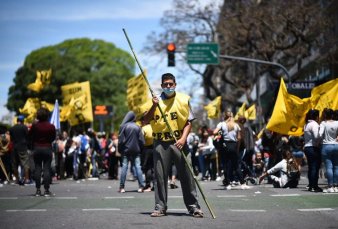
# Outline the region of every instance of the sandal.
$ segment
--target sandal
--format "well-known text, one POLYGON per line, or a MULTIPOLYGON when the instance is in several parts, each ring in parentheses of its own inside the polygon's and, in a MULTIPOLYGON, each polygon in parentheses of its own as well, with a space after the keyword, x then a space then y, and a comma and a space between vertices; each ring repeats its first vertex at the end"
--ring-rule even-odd
POLYGON ((166 216, 166 212, 162 210, 163 211, 156 210, 152 212, 150 216, 153 217, 159 217, 166 216))
POLYGON ((193 217, 196 218, 203 218, 204 216, 203 212, 199 209, 195 209, 193 213, 192 214, 193 217))

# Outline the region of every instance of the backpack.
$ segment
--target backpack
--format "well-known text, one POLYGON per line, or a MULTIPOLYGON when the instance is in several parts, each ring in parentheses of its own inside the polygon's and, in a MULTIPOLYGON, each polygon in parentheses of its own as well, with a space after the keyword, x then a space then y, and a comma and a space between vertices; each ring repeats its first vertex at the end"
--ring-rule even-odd
POLYGON ((213 144, 217 150, 219 150, 226 147, 223 135, 221 129, 216 136, 214 136, 213 140, 213 144))
POLYGON ((81 135, 81 138, 80 151, 81 154, 86 152, 88 150, 89 146, 88 140, 85 135, 81 135))

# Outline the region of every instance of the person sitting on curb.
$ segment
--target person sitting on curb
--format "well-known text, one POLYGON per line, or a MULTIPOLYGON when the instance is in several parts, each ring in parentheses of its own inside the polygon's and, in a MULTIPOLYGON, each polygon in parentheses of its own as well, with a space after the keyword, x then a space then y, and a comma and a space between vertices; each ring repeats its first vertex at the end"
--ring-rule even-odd
POLYGON ((300 174, 297 163, 293 157, 291 152, 288 146, 284 146, 282 150, 282 155, 283 159, 273 167, 262 174, 259 178, 259 184, 262 184, 261 183, 265 177, 270 176, 273 182, 273 186, 276 188, 297 188, 299 180, 300 174), (271 175, 276 173, 278 173, 276 172, 280 172, 280 176, 271 175))

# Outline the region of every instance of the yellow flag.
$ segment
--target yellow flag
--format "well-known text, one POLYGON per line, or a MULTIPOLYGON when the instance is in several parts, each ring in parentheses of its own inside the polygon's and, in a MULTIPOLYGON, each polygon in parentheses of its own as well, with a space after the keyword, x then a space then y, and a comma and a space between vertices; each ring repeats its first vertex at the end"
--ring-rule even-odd
POLYGON ((239 109, 237 113, 234 118, 235 120, 239 120, 237 119, 241 116, 245 117, 246 104, 245 101, 239 109))
POLYGON ((245 112, 245 118, 249 120, 256 120, 256 107, 254 103, 253 105, 248 108, 245 112))
POLYGON ((334 110, 338 109, 338 78, 333 80, 332 80, 313 88, 311 92, 311 97, 312 107, 315 109, 322 111, 326 108, 330 108, 334 110))
POLYGON ((67 106, 72 103, 71 107, 72 108, 64 108, 65 110, 62 117, 62 121, 66 116, 68 120, 71 126, 77 125, 81 123, 92 122, 93 120, 93 116, 91 96, 90 87, 90 81, 79 83, 75 83, 61 86, 61 89, 63 97, 63 104, 67 106), (72 113, 67 117, 67 115, 69 112, 72 113), (73 103, 72 98, 74 100, 73 103))
MULTIPOLYGON (((133 111, 134 111, 137 117, 141 116, 141 106, 145 104, 149 99, 149 88, 145 80, 142 75, 143 74, 141 74, 136 77, 134 77, 128 80, 127 93, 127 98, 128 108, 133 111)), ((146 71, 145 74, 146 76, 146 71)))
POLYGON ((47 109, 51 112, 52 112, 54 108, 54 104, 49 103, 45 101, 41 101, 40 105, 41 103, 41 107, 43 107, 47 109))
POLYGON ((283 79, 281 79, 280 87, 273 111, 272 115, 268 123, 266 128, 271 131, 277 132, 277 133, 295 136, 299 136, 303 134, 303 127, 305 123, 305 116, 309 109, 311 109, 311 102, 310 98, 300 99, 299 97, 289 94, 288 93, 283 79))
POLYGON ((50 68, 49 70, 37 71, 36 74, 36 78, 35 82, 28 85, 27 88, 36 92, 40 92, 43 88, 46 85, 50 84, 51 80, 51 77, 52 71, 50 68))
POLYGON ((208 116, 208 118, 212 119, 216 118, 220 118, 219 117, 221 113, 221 106, 222 98, 220 95, 213 100, 206 106, 204 106, 204 108, 207 112, 208 116))
POLYGON ((41 105, 40 104, 40 99, 38 98, 28 98, 23 108, 19 108, 19 112, 23 114, 27 114, 27 116, 25 119, 25 123, 31 123, 34 121, 36 114, 37 110, 39 109, 41 105))

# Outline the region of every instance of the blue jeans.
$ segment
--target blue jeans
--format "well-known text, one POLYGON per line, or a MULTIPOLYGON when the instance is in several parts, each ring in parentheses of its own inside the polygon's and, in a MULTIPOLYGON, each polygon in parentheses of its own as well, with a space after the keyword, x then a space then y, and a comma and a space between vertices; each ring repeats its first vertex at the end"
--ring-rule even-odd
POLYGON ((311 146, 310 147, 306 147, 304 148, 304 152, 307 158, 308 166, 308 172, 309 188, 314 188, 318 187, 319 169, 320 169, 321 161, 320 148, 311 146))
POLYGON ((321 154, 322 152, 322 159, 325 164, 327 176, 328 186, 331 187, 338 184, 338 144, 323 144, 321 154))
POLYGON ((140 154, 134 155, 127 155, 123 154, 122 157, 122 165, 120 183, 120 188, 124 188, 125 187, 125 183, 128 170, 128 162, 131 161, 131 166, 134 166, 140 188, 143 188, 144 186, 144 182, 141 166, 140 154))

